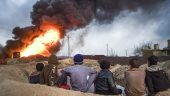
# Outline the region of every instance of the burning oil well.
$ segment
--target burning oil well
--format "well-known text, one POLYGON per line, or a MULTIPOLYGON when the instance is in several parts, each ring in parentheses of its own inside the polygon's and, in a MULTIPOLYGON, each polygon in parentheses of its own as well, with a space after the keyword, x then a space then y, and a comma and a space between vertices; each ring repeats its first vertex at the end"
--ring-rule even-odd
POLYGON ((31 12, 32 26, 24 27, 26 28, 15 27, 12 32, 14 36, 12 40, 8 40, 6 45, 3 49, 6 57, 12 57, 13 52, 20 52, 21 57, 35 55, 39 54, 45 56, 49 56, 49 55, 57 53, 60 48, 62 44, 60 44, 60 40, 63 39, 66 33, 66 30, 73 30, 84 27, 90 23, 93 19, 101 23, 108 23, 113 20, 114 20, 114 16, 118 15, 122 10, 129 10, 133 11, 139 9, 137 8, 141 8, 143 9, 147 12, 152 10, 152 9, 156 8, 162 3, 167 0, 39 0, 33 7, 33 11, 31 12))

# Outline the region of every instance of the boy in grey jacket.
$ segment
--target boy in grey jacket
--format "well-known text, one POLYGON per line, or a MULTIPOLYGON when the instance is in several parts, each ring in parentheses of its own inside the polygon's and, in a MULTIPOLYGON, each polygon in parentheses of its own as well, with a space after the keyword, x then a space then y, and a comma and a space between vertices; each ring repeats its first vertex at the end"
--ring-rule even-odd
POLYGON ((78 91, 87 92, 89 88, 92 84, 97 73, 97 71, 89 67, 81 65, 83 64, 83 56, 80 54, 78 54, 74 56, 74 65, 66 68, 62 71, 70 77, 70 85, 71 83, 72 90, 78 91))

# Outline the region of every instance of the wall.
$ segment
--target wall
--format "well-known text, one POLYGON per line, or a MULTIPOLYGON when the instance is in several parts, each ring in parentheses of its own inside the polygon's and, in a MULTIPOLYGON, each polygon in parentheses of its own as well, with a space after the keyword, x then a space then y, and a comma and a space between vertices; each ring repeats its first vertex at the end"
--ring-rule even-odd
MULTIPOLYGON (((137 58, 139 60, 139 64, 146 64, 147 62, 147 57, 109 57, 103 56, 99 57, 93 56, 89 56, 91 57, 83 57, 86 59, 103 60, 104 58, 104 60, 108 60, 108 61, 112 62, 112 65, 118 64, 125 65, 129 64, 129 60, 133 58, 137 58)), ((159 58, 159 62, 163 62, 169 60, 170 60, 170 56, 159 56, 161 57, 157 57, 159 58)))

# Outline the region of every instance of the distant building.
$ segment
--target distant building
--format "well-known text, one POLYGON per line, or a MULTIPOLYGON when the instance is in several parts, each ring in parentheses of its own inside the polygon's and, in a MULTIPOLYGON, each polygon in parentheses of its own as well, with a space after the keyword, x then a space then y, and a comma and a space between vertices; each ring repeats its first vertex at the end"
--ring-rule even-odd
POLYGON ((170 40, 167 40, 167 47, 162 49, 159 48, 159 44, 154 44, 154 49, 143 49, 142 52, 144 57, 147 57, 152 55, 159 56, 170 56, 170 40))

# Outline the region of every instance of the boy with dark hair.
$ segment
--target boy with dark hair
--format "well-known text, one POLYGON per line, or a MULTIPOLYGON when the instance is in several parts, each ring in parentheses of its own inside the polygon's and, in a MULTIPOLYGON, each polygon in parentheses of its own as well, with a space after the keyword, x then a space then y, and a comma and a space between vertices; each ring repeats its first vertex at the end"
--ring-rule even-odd
POLYGON ((43 70, 44 66, 44 64, 42 63, 37 63, 36 68, 37 71, 40 72, 43 70))
POLYGON ((115 80, 113 76, 113 73, 109 70, 110 66, 110 62, 106 61, 107 60, 102 60, 100 63, 100 68, 102 69, 98 74, 96 77, 94 84, 95 86, 95 92, 96 94, 107 95, 117 95, 122 93, 120 89, 119 91, 116 86, 115 80))
POLYGON ((44 68, 44 64, 42 63, 37 63, 36 66, 36 72, 34 72, 30 75, 29 80, 30 83, 35 84, 40 84, 40 73, 43 69, 44 68))
POLYGON ((146 85, 148 89, 148 96, 154 96, 154 94, 156 94, 158 92, 168 90, 166 89, 170 88, 170 81, 165 71, 161 70, 163 69, 161 68, 157 65, 158 61, 158 58, 155 56, 150 56, 148 59, 148 66, 149 66, 146 70, 146 77, 145 79, 146 85))
POLYGON ((138 60, 134 58, 135 59, 131 59, 129 62, 130 69, 125 72, 125 92, 127 96, 144 96, 146 92, 145 89, 145 81, 144 83, 145 79, 145 73, 144 71, 139 69, 140 64, 139 66, 138 61, 138 60))
POLYGON ((129 64, 132 70, 132 68, 139 68, 140 65, 138 63, 138 59, 134 58, 130 60, 129 59, 129 64))
POLYGON ((110 67, 110 62, 106 61, 107 60, 102 60, 100 63, 100 68, 104 70, 105 69, 109 69, 110 67))

